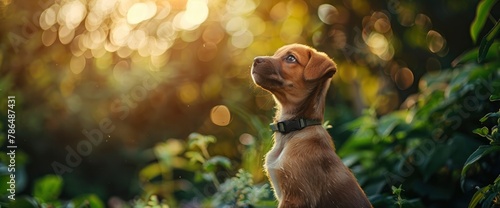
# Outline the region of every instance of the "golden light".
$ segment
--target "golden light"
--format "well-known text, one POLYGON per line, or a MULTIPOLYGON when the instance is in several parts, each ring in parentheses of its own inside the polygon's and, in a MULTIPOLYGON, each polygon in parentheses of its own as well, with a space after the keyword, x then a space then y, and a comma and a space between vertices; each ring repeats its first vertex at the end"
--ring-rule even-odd
POLYGON ((82 21, 85 17, 87 12, 86 7, 82 2, 76 0, 74 1, 70 1, 66 3, 59 9, 57 21, 60 25, 65 25, 68 29, 72 30, 76 28, 82 21))
POLYGON ((373 26, 376 31, 383 34, 384 33, 386 33, 392 30, 389 20, 385 18, 380 18, 376 20, 373 26))
POLYGON ((338 70, 339 76, 342 81, 346 83, 348 83, 353 82, 356 78, 357 80, 358 76, 357 72, 358 70, 355 65, 352 65, 348 63, 344 63, 346 64, 339 64, 338 68, 343 70, 338 70))
POLYGON ((54 27, 52 27, 46 30, 42 33, 42 42, 45 46, 49 46, 53 44, 57 38, 57 29, 54 27))
POLYGON ((113 69, 113 75, 115 79, 116 80, 122 83, 126 83, 127 79, 128 78, 129 78, 127 71, 129 70, 127 70, 130 66, 128 62, 124 60, 123 60, 115 64, 115 65, 113 69))
POLYGON ((247 30, 242 33, 243 34, 233 35, 231 38, 231 44, 237 48, 245 48, 249 46, 253 43, 254 37, 252 33, 249 31, 247 30))
POLYGON ((127 39, 128 41, 129 34, 132 29, 129 25, 125 23, 120 23, 122 24, 117 24, 112 28, 110 37, 110 41, 115 45, 120 46, 125 46, 127 43, 127 39))
POLYGON ((42 13, 40 17, 39 24, 40 26, 43 30, 47 30, 57 23, 57 17, 55 8, 59 9, 58 8, 60 7, 51 6, 53 7, 50 7, 44 11, 42 13))
POLYGON ((179 30, 194 30, 207 19, 209 12, 206 0, 188 0, 186 6, 186 10, 177 14, 174 19, 174 26, 179 30))
POLYGON ((441 34, 433 30, 430 30, 427 34, 427 39, 426 37, 428 47, 431 52, 436 53, 440 52, 443 48, 444 49, 446 43, 445 39, 441 36, 441 34))
POLYGON ((75 30, 69 28, 63 25, 61 25, 59 29, 59 39, 62 44, 69 44, 73 39, 75 34, 75 30))
POLYGON ((214 107, 213 107, 211 111, 210 118, 213 123, 219 126, 226 126, 230 123, 231 117, 231 115, 229 109, 224 105, 218 105, 214 107))
POLYGON ((83 70, 84 69, 86 64, 86 60, 84 56, 78 56, 80 57, 74 56, 71 58, 70 65, 70 70, 75 74, 80 74, 83 70))
POLYGON ((388 50, 388 42, 385 36, 384 36, 379 33, 371 33, 366 42, 366 44, 370 47, 370 51, 375 54, 375 55, 380 56, 388 50))
POLYGON ((136 30, 132 31, 129 38, 128 39, 128 47, 133 50, 136 50, 144 46, 148 43, 147 35, 145 31, 141 30, 136 30))
POLYGON ((248 26, 248 24, 247 20, 242 17, 236 17, 231 19, 226 23, 225 28, 228 33, 232 35, 239 35, 243 33, 247 30, 248 26))
POLYGON ((178 95, 180 100, 185 104, 190 104, 194 102, 198 99, 200 93, 198 84, 192 82, 188 82, 181 85, 178 90, 178 95))
POLYGON ((152 2, 142 3, 143 2, 139 3, 136 3, 131 6, 127 13, 127 22, 130 24, 138 24, 153 17, 156 14, 157 10, 156 4, 152 2))
POLYGON ((216 44, 223 40, 224 36, 225 36, 225 32, 221 27, 219 24, 210 24, 204 31, 202 35, 202 39, 206 42, 210 42, 216 44))
POLYGON ((74 80, 70 77, 72 76, 65 76, 60 83, 60 92, 63 97, 67 97, 71 95, 72 94, 75 87, 75 85, 74 80))
POLYGON ((280 36, 283 41, 288 43, 295 42, 302 36, 303 26, 303 24, 298 20, 294 18, 290 18, 286 20, 285 20, 280 31, 280 36))
POLYGON ((240 134, 239 140, 241 144, 246 145, 250 145, 254 144, 255 140, 255 139, 251 134, 245 133, 241 135, 240 134))
POLYGON ((333 24, 339 14, 339 11, 333 6, 329 4, 323 4, 318 7, 318 16, 323 23, 328 24, 333 24))
POLYGON ((280 2, 273 6, 273 7, 270 12, 270 17, 275 21, 281 21, 285 19, 286 19, 287 15, 288 15, 286 5, 284 2, 280 2))

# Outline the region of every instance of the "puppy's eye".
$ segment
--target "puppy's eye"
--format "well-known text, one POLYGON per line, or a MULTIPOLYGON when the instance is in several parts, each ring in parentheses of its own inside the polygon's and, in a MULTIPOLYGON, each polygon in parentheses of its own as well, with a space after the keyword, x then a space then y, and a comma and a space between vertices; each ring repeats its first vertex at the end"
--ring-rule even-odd
POLYGON ((286 61, 290 63, 297 63, 297 58, 296 60, 295 56, 291 55, 289 55, 285 58, 285 62, 286 61))

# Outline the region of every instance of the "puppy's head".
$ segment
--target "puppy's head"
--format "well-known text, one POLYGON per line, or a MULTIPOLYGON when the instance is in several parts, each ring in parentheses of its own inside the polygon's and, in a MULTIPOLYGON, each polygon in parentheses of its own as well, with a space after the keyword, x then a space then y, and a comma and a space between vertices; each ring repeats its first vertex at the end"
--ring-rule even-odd
POLYGON ((273 56, 260 56, 255 58, 253 63, 251 72, 253 80, 256 84, 272 93, 281 104, 286 103, 295 103, 300 102, 315 91, 324 91, 329 85, 329 81, 336 71, 336 65, 325 53, 319 52, 314 49, 304 45, 296 44, 292 44, 284 46, 277 50, 273 56))

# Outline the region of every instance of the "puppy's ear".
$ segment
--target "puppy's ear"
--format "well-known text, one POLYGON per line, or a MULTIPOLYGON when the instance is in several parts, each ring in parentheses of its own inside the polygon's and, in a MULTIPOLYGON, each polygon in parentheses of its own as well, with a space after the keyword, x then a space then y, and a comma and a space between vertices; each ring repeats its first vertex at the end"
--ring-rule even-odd
POLYGON ((333 76, 335 74, 336 70, 336 64, 324 53, 313 50, 309 52, 310 58, 304 69, 304 77, 306 81, 311 81, 319 79, 325 77, 329 78, 333 76))

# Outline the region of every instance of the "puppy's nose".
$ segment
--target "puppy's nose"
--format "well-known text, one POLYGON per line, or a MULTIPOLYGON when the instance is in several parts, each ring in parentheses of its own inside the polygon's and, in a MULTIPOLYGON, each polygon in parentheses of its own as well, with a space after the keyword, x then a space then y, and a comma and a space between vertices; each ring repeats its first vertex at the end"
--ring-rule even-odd
POLYGON ((255 59, 254 57, 254 62, 259 63, 261 63, 265 60, 261 57, 256 57, 255 59))
POLYGON ((266 60, 262 57, 257 57, 255 58, 254 59, 254 66, 258 64, 262 63, 266 60))

